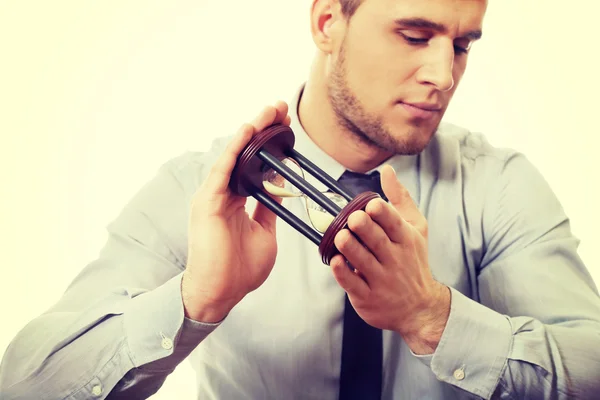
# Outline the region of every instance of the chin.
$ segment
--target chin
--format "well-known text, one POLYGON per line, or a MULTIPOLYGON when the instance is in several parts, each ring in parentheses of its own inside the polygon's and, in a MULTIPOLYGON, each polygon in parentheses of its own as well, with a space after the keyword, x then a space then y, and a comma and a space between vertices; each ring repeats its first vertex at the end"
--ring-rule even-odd
POLYGON ((428 145, 433 137, 437 128, 437 124, 435 127, 423 126, 406 126, 399 129, 392 130, 394 129, 387 130, 388 134, 384 134, 377 142, 387 150, 397 154, 406 155, 416 155, 423 151, 428 145))

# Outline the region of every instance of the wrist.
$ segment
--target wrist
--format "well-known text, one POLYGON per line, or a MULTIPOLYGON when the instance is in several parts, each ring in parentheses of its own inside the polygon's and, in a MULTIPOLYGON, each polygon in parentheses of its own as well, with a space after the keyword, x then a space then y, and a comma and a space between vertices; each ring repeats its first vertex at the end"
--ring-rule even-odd
POLYGON ((436 282, 436 288, 430 302, 423 308, 421 312, 415 313, 415 316, 409 328, 405 330, 401 335, 411 350, 416 354, 422 355, 434 353, 440 341, 448 320, 450 311, 451 295, 450 289, 444 285, 436 282))
POLYGON ((222 321, 228 314, 235 304, 228 301, 212 298, 192 284, 192 280, 187 270, 183 274, 181 285, 181 293, 185 317, 197 322, 210 323, 217 323, 222 321))

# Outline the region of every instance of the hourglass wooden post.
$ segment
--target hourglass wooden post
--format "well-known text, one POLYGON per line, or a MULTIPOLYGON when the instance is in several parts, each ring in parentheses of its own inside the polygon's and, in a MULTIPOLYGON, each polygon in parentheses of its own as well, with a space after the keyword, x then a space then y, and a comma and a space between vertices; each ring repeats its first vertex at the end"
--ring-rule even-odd
POLYGON ((323 263, 328 265, 333 257, 339 253, 334 244, 334 239, 338 232, 346 226, 348 218, 354 211, 364 209, 370 200, 382 197, 376 192, 365 192, 355 196, 320 168, 294 149, 295 139, 292 129, 282 124, 275 124, 256 134, 239 155, 230 180, 229 186, 231 191, 240 196, 252 196, 267 207, 291 226, 318 246, 323 263), (266 166, 272 168, 297 188, 335 217, 323 235, 310 227, 284 207, 272 199, 263 189, 263 176, 266 166), (291 157, 305 170, 333 191, 349 201, 345 207, 341 208, 295 172, 279 160, 291 157))

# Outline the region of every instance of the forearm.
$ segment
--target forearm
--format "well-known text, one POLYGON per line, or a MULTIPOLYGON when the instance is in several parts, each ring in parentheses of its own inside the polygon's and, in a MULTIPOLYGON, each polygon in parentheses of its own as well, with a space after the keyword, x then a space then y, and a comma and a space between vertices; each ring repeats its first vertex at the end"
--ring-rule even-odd
POLYGON ((545 325, 535 319, 526 317, 509 318, 466 297, 452 288, 452 307, 446 327, 434 354, 428 355, 415 355, 429 366, 438 379, 456 387, 458 392, 471 399, 474 395, 480 398, 522 398, 535 399, 558 398, 592 398, 600 389, 600 354, 592 350, 600 347, 600 324, 572 322, 567 325, 545 325))
POLYGON ((101 377, 105 385, 115 385, 122 376, 132 367, 125 338, 122 332, 122 314, 91 319, 82 313, 49 313, 35 319, 19 332, 7 349, 0 366, 0 398, 7 399, 39 398, 44 394, 49 398, 58 399, 85 392, 91 398, 93 389, 100 381, 93 377, 101 377), (83 324, 76 326, 77 320, 86 319, 83 324))
POLYGON ((180 293, 180 274, 152 291, 137 293, 126 290, 112 292, 92 307, 79 312, 63 312, 57 309, 36 319, 21 331, 8 348, 0 368, 0 392, 3 398, 38 398, 41 392, 50 398, 104 398, 111 392, 111 397, 121 391, 126 391, 128 396, 138 398, 148 397, 158 389, 164 380, 187 355, 215 328, 216 324, 200 324, 184 319, 180 293))
POLYGON ((524 317, 510 319, 515 332, 513 344, 507 363, 507 367, 499 382, 494 398, 509 394, 516 398, 539 399, 557 398, 562 399, 587 399, 596 398, 600 392, 600 323, 582 321, 560 324, 545 325, 535 319, 524 317))
MULTIPOLYGON (((165 357, 129 370, 112 390, 108 398, 116 399, 146 398, 157 392, 163 384, 168 375, 172 373, 177 365, 188 356, 191 351, 203 340, 199 338, 199 331, 213 329, 210 327, 201 327, 196 322, 185 318, 180 333, 174 345, 173 353, 165 357)), ((205 336, 201 332, 200 336, 205 336)))

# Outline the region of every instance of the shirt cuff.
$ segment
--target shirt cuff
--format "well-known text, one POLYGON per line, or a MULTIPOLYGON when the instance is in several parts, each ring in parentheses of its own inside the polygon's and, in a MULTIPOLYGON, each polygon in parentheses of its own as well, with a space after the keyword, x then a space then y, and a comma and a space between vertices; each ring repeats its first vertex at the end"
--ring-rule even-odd
POLYGON ((451 294, 451 305, 449 317, 440 341, 434 353, 429 355, 420 355, 412 354, 430 368, 437 378, 442 381, 487 399, 491 397, 504 371, 513 339, 510 321, 507 317, 469 298, 450 286, 451 294))
POLYGON ((152 291, 142 293, 132 298, 127 307, 124 314, 124 321, 130 355, 134 366, 139 367, 152 362, 151 370, 162 371, 172 370, 192 352, 198 344, 223 322, 207 323, 194 321, 185 317, 181 292, 181 280, 184 273, 180 273, 152 291))

